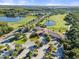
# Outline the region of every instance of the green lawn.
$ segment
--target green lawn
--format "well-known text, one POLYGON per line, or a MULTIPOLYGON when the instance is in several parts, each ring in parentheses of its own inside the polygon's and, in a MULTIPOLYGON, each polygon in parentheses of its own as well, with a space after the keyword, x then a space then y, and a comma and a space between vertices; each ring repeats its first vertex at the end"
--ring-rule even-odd
POLYGON ((15 42, 15 44, 24 44, 26 42, 24 38, 21 39, 13 42, 15 42))
POLYGON ((38 41, 39 37, 35 36, 36 37, 30 38, 30 40, 35 42, 38 41))
POLYGON ((14 28, 18 28, 16 27, 23 25, 36 18, 38 17, 36 16, 27 16, 21 20, 17 22, 8 22, 8 25, 14 28))
POLYGON ((2 45, 2 47, 0 44, 0 50, 4 48, 6 47, 2 45))
POLYGON ((57 15, 53 15, 48 18, 46 18, 39 24, 43 25, 47 20, 51 20, 56 22, 57 23, 53 26, 47 26, 47 28, 53 30, 51 31, 55 31, 59 33, 60 34, 61 32, 61 34, 66 31, 66 29, 69 27, 64 24, 66 23, 63 19, 65 18, 66 14, 61 14, 63 15, 59 14, 57 15))

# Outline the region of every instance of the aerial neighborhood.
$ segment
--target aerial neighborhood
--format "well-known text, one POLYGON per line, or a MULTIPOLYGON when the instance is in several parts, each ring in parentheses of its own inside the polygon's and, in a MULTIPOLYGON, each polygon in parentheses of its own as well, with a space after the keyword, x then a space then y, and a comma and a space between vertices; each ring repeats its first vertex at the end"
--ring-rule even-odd
POLYGON ((21 6, 16 8, 15 6, 5 6, 7 7, 2 6, 1 8, 0 6, 0 59, 69 59, 67 58, 74 59, 76 56, 77 58, 75 59, 78 59, 79 58, 79 54, 76 53, 79 52, 78 48, 79 40, 76 38, 79 38, 79 25, 78 27, 79 23, 79 19, 78 16, 79 14, 77 13, 79 9, 75 7, 74 8, 70 7, 72 8, 66 7, 56 7, 50 6, 52 7, 37 6, 39 7, 31 6, 33 7, 27 6, 29 7, 23 6, 23 7, 21 6))

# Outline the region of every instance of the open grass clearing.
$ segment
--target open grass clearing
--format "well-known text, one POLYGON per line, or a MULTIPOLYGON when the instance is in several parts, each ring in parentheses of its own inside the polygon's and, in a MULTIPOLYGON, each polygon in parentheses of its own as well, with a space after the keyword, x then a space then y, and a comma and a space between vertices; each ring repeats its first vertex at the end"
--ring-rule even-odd
POLYGON ((16 27, 26 24, 30 21, 36 18, 37 18, 37 16, 33 16, 29 15, 31 16, 27 16, 21 20, 17 22, 8 22, 8 25, 14 28, 18 28, 16 27))
POLYGON ((61 14, 63 15, 59 14, 57 15, 53 15, 47 18, 46 18, 41 22, 39 23, 42 25, 44 25, 46 21, 50 20, 55 22, 55 25, 49 26, 47 26, 47 28, 60 34, 64 33, 67 29, 68 27, 66 24, 65 26, 66 22, 65 23, 64 19, 67 14, 61 14))
POLYGON ((15 42, 15 44, 24 44, 26 42, 24 38, 21 39, 13 42, 15 42))

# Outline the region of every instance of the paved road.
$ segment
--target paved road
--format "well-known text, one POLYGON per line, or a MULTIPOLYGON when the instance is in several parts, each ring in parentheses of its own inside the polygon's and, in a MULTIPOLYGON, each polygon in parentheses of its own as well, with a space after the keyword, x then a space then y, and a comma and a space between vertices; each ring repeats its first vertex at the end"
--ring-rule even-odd
POLYGON ((5 41, 3 40, 8 40, 6 39, 13 35, 16 30, 19 30, 17 29, 14 30, 9 33, 4 35, 5 36, 0 37, 0 42, 5 41))
POLYGON ((34 19, 34 20, 29 22, 29 24, 36 24, 41 21, 45 18, 51 15, 51 13, 44 16, 39 17, 41 18, 34 19))
POLYGON ((30 47, 35 45, 35 43, 30 41, 29 39, 25 44, 24 44, 21 46, 26 48, 22 51, 22 53, 18 55, 15 59, 19 59, 25 57, 26 55, 30 50, 31 49, 27 49, 30 47))
POLYGON ((33 59, 42 59, 44 55, 45 52, 43 50, 48 48, 49 47, 49 43, 45 45, 44 44, 42 48, 41 46, 38 50, 38 55, 37 56, 32 58, 33 59))
POLYGON ((62 37, 60 35, 56 33, 51 30, 45 28, 44 31, 49 34, 49 35, 53 37, 61 39, 60 38, 62 37))
POLYGON ((26 56, 26 55, 30 50, 26 48, 27 49, 24 49, 20 55, 15 58, 16 59, 21 59, 21 58, 26 56))
POLYGON ((37 29, 35 30, 41 31, 45 33, 46 33, 52 37, 58 38, 61 39, 62 37, 58 34, 54 32, 53 31, 46 28, 43 28, 39 26, 34 28, 37 29), (38 28, 39 28, 39 29, 38 30, 38 28))

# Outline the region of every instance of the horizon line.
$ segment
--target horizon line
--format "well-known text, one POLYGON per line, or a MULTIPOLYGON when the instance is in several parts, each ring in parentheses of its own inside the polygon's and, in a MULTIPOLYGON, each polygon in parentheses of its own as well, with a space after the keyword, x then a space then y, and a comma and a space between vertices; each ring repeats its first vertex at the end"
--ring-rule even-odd
POLYGON ((79 5, 0 5, 1 6, 61 6, 72 7, 79 7, 79 5))

